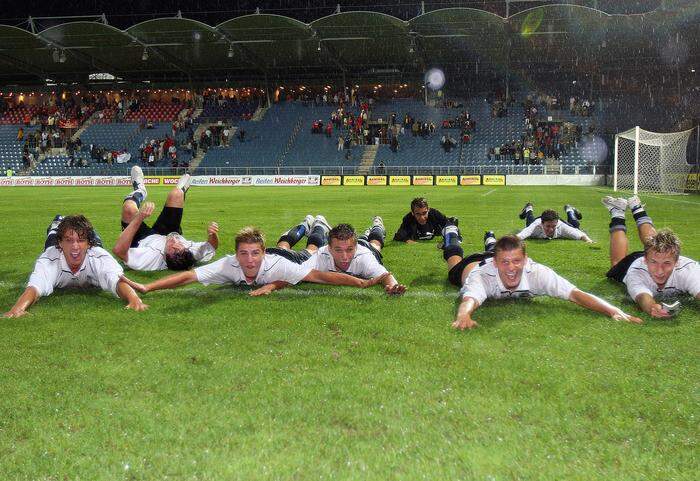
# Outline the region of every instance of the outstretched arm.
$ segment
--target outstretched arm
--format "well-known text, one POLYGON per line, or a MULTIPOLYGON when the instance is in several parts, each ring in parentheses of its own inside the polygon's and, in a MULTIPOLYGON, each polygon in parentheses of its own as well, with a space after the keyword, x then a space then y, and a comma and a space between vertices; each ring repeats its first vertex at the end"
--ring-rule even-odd
POLYGON ((389 295, 400 295, 404 294, 407 289, 406 285, 399 284, 397 280, 395 279, 393 275, 389 274, 383 281, 384 289, 385 287, 385 292, 389 295))
POLYGON ((604 314, 616 320, 622 320, 637 324, 641 324, 642 320, 636 317, 626 314, 620 309, 610 304, 595 296, 582 291, 578 289, 574 289, 569 296, 569 300, 587 309, 604 314))
POLYGON ((250 296, 261 296, 268 295, 273 291, 282 289, 290 285, 289 283, 282 281, 274 281, 271 283, 263 286, 250 292, 250 296))
POLYGON ((462 330, 467 329, 471 329, 477 327, 478 325, 471 317, 473 313, 479 306, 479 302, 475 299, 471 297, 464 297, 458 308, 456 318, 452 325, 453 328, 462 330))
POLYGON ((213 250, 217 250, 219 245, 219 236, 218 238, 219 227, 216 222, 211 222, 208 227, 207 231, 208 237, 207 242, 215 249, 213 250))
POLYGON ((121 280, 126 283, 138 292, 145 293, 157 290, 170 289, 185 285, 197 281, 197 276, 194 270, 190 270, 174 274, 152 282, 145 285, 135 282, 122 275, 121 280))
POLYGON ((28 286, 19 298, 11 309, 7 312, 3 314, 3 317, 9 318, 14 317, 20 317, 26 314, 29 307, 39 298, 39 294, 37 289, 32 286, 28 286))
POLYGON ((354 277, 347 274, 335 272, 322 272, 314 269, 301 280, 308 282, 355 287, 362 288, 367 288, 382 282, 391 274, 388 272, 382 275, 367 280, 354 277))
POLYGON ((144 304, 132 287, 122 278, 117 285, 117 294, 119 297, 127 302, 126 309, 132 309, 135 311, 142 311, 146 310, 150 306, 144 304))
POLYGON ((150 202, 145 202, 137 214, 133 218, 129 224, 122 232, 115 245, 112 250, 114 254, 125 262, 128 262, 128 251, 135 235, 144 220, 152 214, 155 207, 154 203, 150 202))
POLYGON ((642 293, 636 296, 635 302, 639 305, 640 309, 651 316, 655 318, 670 318, 671 316, 661 305, 657 303, 651 295, 647 293, 642 293))

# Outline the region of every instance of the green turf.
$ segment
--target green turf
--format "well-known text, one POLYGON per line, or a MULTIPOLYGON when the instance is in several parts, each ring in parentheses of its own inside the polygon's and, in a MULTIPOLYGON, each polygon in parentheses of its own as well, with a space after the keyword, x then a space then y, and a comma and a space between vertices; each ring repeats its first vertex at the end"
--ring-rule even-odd
MULTIPOLYGON (((444 262, 433 241, 411 246, 387 242, 384 262, 410 290, 403 298, 386 298, 378 287, 370 290, 302 285, 262 298, 251 298, 241 289, 194 286, 145 295, 151 310, 141 314, 123 310, 121 301, 101 292, 62 292, 39 301, 23 319, 0 319, 0 480, 318 479, 611 480, 696 480, 698 475, 699 351, 698 306, 689 300, 678 318, 670 321, 646 320, 642 326, 619 323, 555 299, 485 304, 474 316, 481 326, 471 333, 451 330, 457 291, 447 283, 444 262)), ((200 240, 210 219, 220 222, 222 239, 220 254, 231 251, 234 231, 250 223, 263 227, 271 241, 307 213, 324 213, 331 223, 349 222, 362 230, 374 214, 382 215, 390 233, 396 229, 412 197, 423 194, 445 214, 459 216, 466 252, 480 250, 483 231, 490 227, 500 235, 522 227, 517 214, 523 202, 531 199, 538 210, 573 203, 585 214, 582 225, 598 243, 591 247, 576 241, 528 242, 529 255, 584 288, 632 311, 622 287, 603 279, 607 267, 608 215, 599 200, 605 189, 540 187, 406 188, 194 188, 189 192, 183 229, 190 239, 200 240)), ((44 229, 55 213, 86 213, 110 247, 118 234, 122 188, 14 188, 0 192, 0 306, 6 311, 19 295, 43 244, 44 229)), ((685 240, 684 255, 700 259, 700 198, 679 196, 644 198, 656 226, 671 226, 685 240)), ((167 190, 151 189, 151 198, 161 206, 167 190)), ((630 220, 631 248, 640 247, 630 220)), ((143 282, 162 274, 132 274, 143 282)))

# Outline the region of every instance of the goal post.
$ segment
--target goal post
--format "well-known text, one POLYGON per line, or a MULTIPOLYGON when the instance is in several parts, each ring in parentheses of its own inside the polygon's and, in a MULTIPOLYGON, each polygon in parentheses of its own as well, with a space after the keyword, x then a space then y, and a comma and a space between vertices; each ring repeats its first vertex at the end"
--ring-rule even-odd
POLYGON ((685 188, 687 176, 691 167, 687 162, 687 147, 692 129, 680 132, 670 133, 659 133, 644 130, 637 126, 634 128, 616 135, 615 140, 613 168, 613 178, 614 190, 632 190, 635 194, 641 191, 667 193, 682 193, 685 188))

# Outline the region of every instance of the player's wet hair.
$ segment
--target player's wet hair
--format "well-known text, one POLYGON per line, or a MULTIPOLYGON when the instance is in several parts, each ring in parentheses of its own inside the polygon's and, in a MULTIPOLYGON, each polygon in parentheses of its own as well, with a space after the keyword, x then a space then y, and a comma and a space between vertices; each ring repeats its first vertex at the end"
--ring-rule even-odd
POLYGON ((264 236, 261 230, 254 227, 249 226, 240 230, 237 234, 234 240, 235 248, 236 252, 238 249, 240 244, 246 243, 247 244, 259 244, 262 250, 266 249, 265 248, 265 241, 264 236))
POLYGON ((525 242, 518 237, 514 235, 506 235, 497 240, 494 247, 494 251, 495 255, 503 251, 510 251, 520 249, 524 255, 526 252, 526 247, 525 242))
POLYGON ((57 228, 56 237, 56 245, 61 242, 69 231, 75 231, 80 239, 86 239, 91 247, 99 245, 99 243, 93 227, 90 221, 83 215, 70 215, 72 216, 67 216, 62 220, 57 228))
POLYGON ((165 255, 165 259, 168 269, 178 271, 182 271, 191 269, 195 264, 195 259, 193 254, 190 250, 186 249, 182 249, 165 255))
POLYGON ((422 197, 417 197, 419 198, 414 198, 411 203, 411 210, 413 213, 416 209, 421 208, 429 208, 428 203, 426 199, 422 197))
POLYGON ((541 215, 541 221, 544 222, 554 221, 559 220, 559 216, 557 212, 553 210, 549 209, 548 210, 544 210, 541 215))
POLYGON ((338 224, 329 231, 329 243, 334 239, 339 241, 343 241, 353 239, 356 241, 357 237, 355 232, 353 228, 350 224, 338 224))
POLYGON ((655 235, 649 237, 644 240, 644 248, 645 254, 652 250, 661 253, 672 253, 677 260, 679 258, 681 246, 681 242, 677 235, 669 229, 665 228, 657 231, 655 235))

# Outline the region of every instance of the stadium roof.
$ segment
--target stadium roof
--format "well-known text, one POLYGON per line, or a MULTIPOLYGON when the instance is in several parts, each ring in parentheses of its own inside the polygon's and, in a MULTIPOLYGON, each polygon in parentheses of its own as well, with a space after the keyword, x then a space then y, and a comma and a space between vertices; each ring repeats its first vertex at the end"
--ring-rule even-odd
POLYGON ((241 16, 213 25, 178 16, 145 21, 122 30, 109 25, 104 16, 94 21, 72 21, 35 32, 8 25, 0 25, 0 84, 35 84, 49 81, 87 83, 89 74, 105 72, 125 81, 197 81, 271 79, 289 81, 309 79, 393 75, 418 78, 429 67, 439 67, 446 71, 491 76, 509 71, 527 75, 603 79, 601 73, 623 78, 635 72, 654 78, 656 70, 689 70, 698 66, 700 46, 700 7, 697 2, 677 0, 666 2, 665 7, 646 14, 613 15, 587 7, 572 5, 545 5, 521 11, 507 18, 482 10, 467 8, 436 9, 406 21, 383 13, 367 11, 338 13, 305 23, 289 17, 262 13, 241 16))

